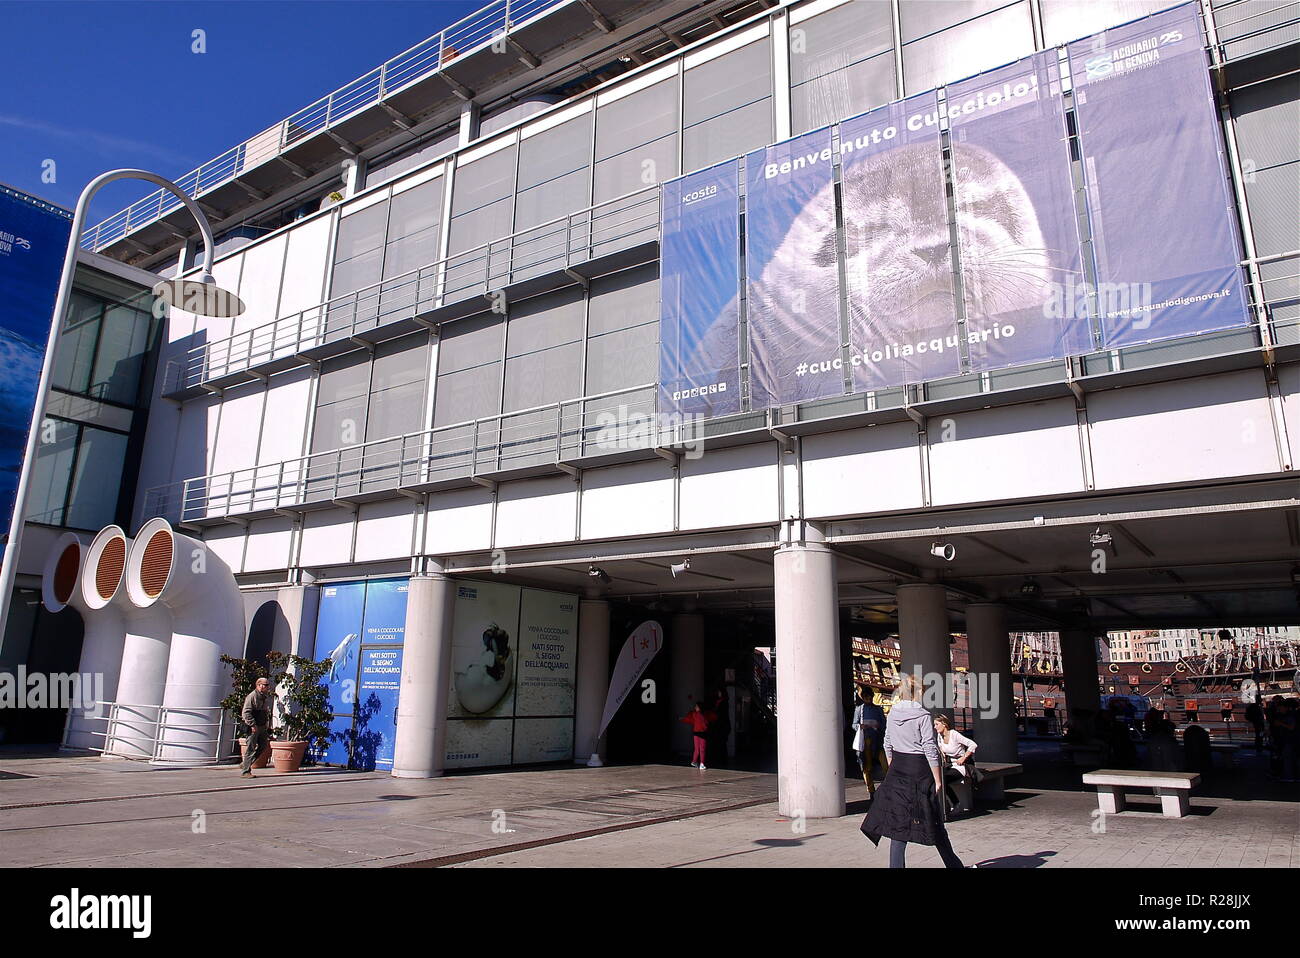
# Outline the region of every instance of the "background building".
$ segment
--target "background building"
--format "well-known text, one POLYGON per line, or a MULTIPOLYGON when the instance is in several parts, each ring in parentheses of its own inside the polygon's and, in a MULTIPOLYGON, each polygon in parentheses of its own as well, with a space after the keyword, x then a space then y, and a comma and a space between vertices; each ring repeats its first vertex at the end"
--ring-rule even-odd
MULTIPOLYGON (((756 647, 776 647, 778 715, 805 761, 781 803, 828 815, 844 744, 820 688, 850 688, 850 636, 899 635, 900 668, 948 669, 950 632, 966 634, 971 668, 1010 674, 1009 631, 1060 634, 1034 655, 1059 659, 1071 708, 1097 707, 1097 636, 1141 626, 1198 631, 1248 622, 1288 625, 1300 618, 1293 577, 1300 537, 1294 466, 1300 435, 1300 306, 1295 205, 1298 18, 1293 5, 1241 0, 1172 6, 1163 0, 687 2, 537 2, 508 22, 491 6, 178 180, 212 211, 223 243, 211 271, 249 305, 233 322, 169 313, 150 401, 130 529, 157 515, 182 525, 234 570, 257 650, 271 646, 348 660, 374 709, 338 708, 339 753, 405 774, 591 754, 612 661, 635 622, 662 619, 670 700, 652 720, 624 715, 608 735, 673 737, 676 717, 756 647), (1169 213, 1167 177, 1196 175, 1225 199, 1199 237, 1232 253, 1216 272, 1240 308, 1234 321, 1160 327, 1066 291, 1079 343, 1039 342, 1040 359, 1000 362, 987 335, 894 382, 872 385, 833 365, 811 399, 763 392, 786 336, 764 338, 758 322, 773 283, 741 262, 739 236, 758 236, 766 154, 750 154, 742 223, 736 158, 805 133, 846 142, 885 115, 917 120, 936 187, 906 211, 935 237, 910 252, 933 267, 965 331, 998 281, 975 236, 1007 226, 966 188, 979 150, 1016 140, 1013 127, 965 126, 956 104, 996 105, 1003 81, 976 76, 1013 62, 1030 71, 1058 150, 998 187, 1012 201, 1041 170, 1057 177, 1055 230, 1075 235, 1080 277, 1145 279, 1136 211, 1169 213), (1185 96, 1197 136, 1181 140, 1151 112, 1076 92, 1119 70, 1146 96, 1185 96), (683 255, 682 225, 668 217, 695 196, 734 203, 707 226, 727 257, 683 255), (505 630, 519 670, 513 692, 472 669, 505 630), (1159 146, 1092 152, 1100 132, 1155 128, 1159 146), (687 332, 684 312, 706 300, 734 325, 687 332), (1138 200, 1101 209, 1097 182, 1121 175, 1138 200), (729 335, 739 344, 727 369, 691 365, 729 335), (375 664, 399 645, 402 703, 375 664), (446 703, 431 729, 402 721, 405 710, 446 703), (1188 82, 1141 87, 1175 59, 1188 82), (452 690, 427 649, 451 649, 452 690)), ((796 281, 819 269, 835 290, 795 321, 842 351, 853 320, 852 259, 893 230, 831 188, 819 194, 842 221, 815 246, 794 242, 796 281)), ((154 195, 92 229, 85 249, 142 268, 185 273, 196 267, 183 211, 154 195)), ((829 175, 853 182, 856 161, 830 161, 829 175)), ((975 733, 1008 749, 1002 724, 975 733)), ((1175 283, 1163 310, 1183 303, 1175 283)))

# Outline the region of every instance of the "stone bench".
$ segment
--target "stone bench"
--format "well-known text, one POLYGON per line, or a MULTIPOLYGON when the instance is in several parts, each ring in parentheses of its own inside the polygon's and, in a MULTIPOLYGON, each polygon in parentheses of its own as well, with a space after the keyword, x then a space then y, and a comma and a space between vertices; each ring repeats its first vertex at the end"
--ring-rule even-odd
POLYGON ((1086 773, 1081 777, 1084 784, 1097 786, 1099 807, 1103 813, 1112 814, 1125 810, 1126 805, 1126 791, 1133 788, 1151 788, 1160 799, 1163 816, 1179 818, 1187 815, 1190 790, 1200 782, 1200 775, 1195 773, 1136 770, 1102 769, 1086 773))
POLYGON ((979 798, 994 801, 1002 799, 1005 795, 1004 778, 1022 773, 1024 767, 1020 764, 998 763, 982 763, 976 757, 975 761, 978 769, 984 776, 978 790, 973 789, 970 782, 964 778, 960 781, 947 783, 958 800, 954 812, 968 812, 973 810, 976 793, 979 798))

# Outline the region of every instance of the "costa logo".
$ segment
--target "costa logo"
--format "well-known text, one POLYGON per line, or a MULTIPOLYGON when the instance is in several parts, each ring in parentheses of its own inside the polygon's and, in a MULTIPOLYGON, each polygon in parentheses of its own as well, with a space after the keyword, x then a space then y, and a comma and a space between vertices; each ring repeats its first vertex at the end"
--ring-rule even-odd
POLYGON ((683 205, 688 205, 716 195, 719 187, 715 184, 691 192, 683 195, 682 199, 683 205))

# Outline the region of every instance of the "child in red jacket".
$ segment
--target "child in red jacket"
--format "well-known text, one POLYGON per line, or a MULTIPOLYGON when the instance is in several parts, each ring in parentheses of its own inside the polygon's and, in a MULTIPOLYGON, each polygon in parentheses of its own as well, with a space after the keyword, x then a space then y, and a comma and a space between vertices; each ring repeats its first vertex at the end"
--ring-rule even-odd
POLYGON ((694 748, 691 765, 700 769, 705 770, 707 734, 710 722, 714 719, 714 715, 703 710, 701 705, 697 702, 689 713, 679 720, 692 726, 694 741, 694 748))

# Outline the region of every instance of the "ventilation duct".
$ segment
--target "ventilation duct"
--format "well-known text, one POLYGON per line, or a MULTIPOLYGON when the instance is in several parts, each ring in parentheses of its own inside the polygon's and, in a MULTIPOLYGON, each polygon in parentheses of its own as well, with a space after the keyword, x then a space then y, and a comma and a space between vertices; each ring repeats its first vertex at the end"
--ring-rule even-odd
POLYGON ((105 652, 104 698, 116 704, 113 716, 103 716, 106 734, 104 754, 136 759, 153 758, 157 736, 158 713, 162 702, 171 632, 170 614, 165 607, 139 609, 130 603, 125 586, 125 570, 132 543, 119 526, 109 525, 98 534, 88 549, 81 587, 83 602, 93 618, 117 619, 116 659, 111 661, 105 652))
POLYGON ((102 750, 105 746, 109 715, 104 702, 113 700, 120 668, 124 621, 118 609, 105 608, 106 603, 91 601, 95 591, 93 586, 95 545, 99 536, 88 549, 75 534, 68 533, 59 539, 46 567, 42 589, 43 604, 48 611, 57 612, 70 605, 80 613, 84 627, 79 665, 79 702, 69 707, 64 743, 69 748, 102 750), (90 701, 97 690, 99 701, 90 701))
POLYGON ((220 757, 219 747, 234 738, 232 723, 223 723, 219 703, 229 689, 221 654, 241 655, 246 631, 242 598, 229 567, 201 541, 176 533, 165 519, 155 518, 144 524, 130 550, 125 576, 130 603, 143 610, 162 605, 171 611, 172 626, 157 763, 169 765, 214 764, 220 757))

